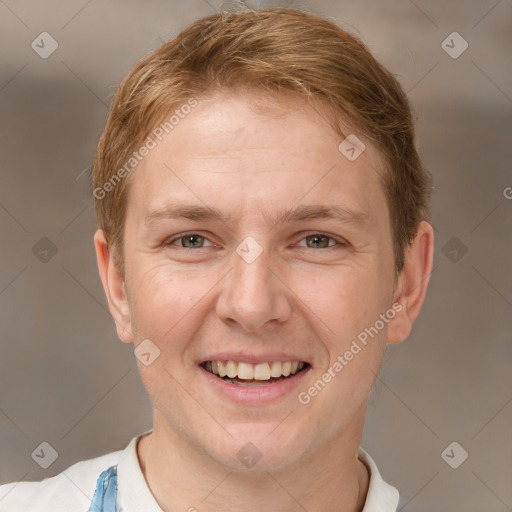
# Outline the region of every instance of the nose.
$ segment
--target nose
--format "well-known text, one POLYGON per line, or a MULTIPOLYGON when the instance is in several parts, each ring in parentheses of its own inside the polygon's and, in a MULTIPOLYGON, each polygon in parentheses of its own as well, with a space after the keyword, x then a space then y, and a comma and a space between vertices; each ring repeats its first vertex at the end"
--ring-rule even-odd
POLYGON ((285 283, 286 279, 282 268, 273 263, 266 250, 261 253, 254 261, 246 260, 237 253, 233 253, 233 263, 232 269, 221 282, 222 286, 217 300, 216 309, 217 314, 222 321, 229 324, 237 324, 242 331, 262 334, 268 329, 284 323, 290 318, 292 310, 292 293, 285 283))

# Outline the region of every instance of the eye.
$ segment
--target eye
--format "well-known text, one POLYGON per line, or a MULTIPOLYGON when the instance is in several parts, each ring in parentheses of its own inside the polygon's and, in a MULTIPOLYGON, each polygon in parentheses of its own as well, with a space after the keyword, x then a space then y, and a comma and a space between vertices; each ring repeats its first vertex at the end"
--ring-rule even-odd
MULTIPOLYGON (((205 247, 214 245, 205 237, 197 233, 191 232, 189 233, 183 233, 164 242, 164 246, 177 246, 188 249, 199 249, 205 247), (205 245, 206 242, 209 245, 205 245)), ((327 235, 319 233, 313 233, 302 238, 300 242, 305 241, 306 247, 316 249, 330 248, 336 246, 347 246, 348 244, 342 239, 336 239, 327 235)), ((299 243, 299 247, 304 244, 299 243)))
POLYGON ((305 237, 300 241, 305 240, 308 248, 318 249, 331 247, 336 245, 345 246, 348 244, 342 240, 338 240, 326 235, 319 233, 315 233, 305 237))
POLYGON ((195 249, 204 247, 204 242, 208 240, 206 237, 204 237, 197 233, 185 233, 173 238, 166 241, 164 245, 168 246, 173 245, 177 245, 183 248, 188 248, 195 249), (175 242, 179 242, 178 244, 175 242))

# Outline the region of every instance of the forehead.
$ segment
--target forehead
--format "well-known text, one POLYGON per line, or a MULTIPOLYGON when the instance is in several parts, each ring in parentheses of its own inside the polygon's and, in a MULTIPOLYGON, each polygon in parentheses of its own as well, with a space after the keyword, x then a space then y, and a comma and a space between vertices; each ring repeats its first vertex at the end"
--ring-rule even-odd
MULTIPOLYGON (((258 210, 268 219, 300 203, 304 206, 309 202, 316 205, 337 206, 346 210, 359 211, 370 220, 378 220, 387 209, 381 182, 384 166, 380 156, 374 147, 359 134, 358 138, 366 144, 363 152, 356 160, 350 161, 338 148, 344 139, 335 133, 322 115, 322 109, 311 105, 304 99, 296 97, 285 98, 278 103, 254 98, 246 94, 221 93, 203 100, 188 114, 182 116, 172 129, 140 163, 131 177, 128 195, 128 210, 147 217, 173 203, 196 204, 217 209, 218 213, 230 214, 235 211, 249 215, 258 210)), ((352 134, 351 128, 346 126, 346 135, 352 134)))

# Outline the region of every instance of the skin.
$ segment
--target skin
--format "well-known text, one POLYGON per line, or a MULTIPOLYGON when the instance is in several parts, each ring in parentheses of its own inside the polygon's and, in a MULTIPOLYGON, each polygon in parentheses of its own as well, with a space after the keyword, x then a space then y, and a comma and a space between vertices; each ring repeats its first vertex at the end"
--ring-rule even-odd
POLYGON ((389 212, 380 180, 384 167, 377 150, 359 134, 367 149, 352 163, 337 149, 342 140, 306 101, 295 99, 278 110, 255 110, 248 95, 223 92, 202 101, 139 165, 130 178, 125 229, 124 274, 116 269, 103 232, 98 229, 95 239, 99 271, 120 340, 136 345, 148 337, 160 350, 160 356, 148 367, 138 362, 141 377, 153 404, 153 431, 138 443, 138 456, 149 487, 163 511, 196 509, 202 511, 291 511, 362 511, 368 487, 368 471, 357 457, 369 393, 379 369, 386 343, 398 343, 407 338, 423 302, 432 267, 433 233, 431 225, 423 221, 406 253, 406 262, 400 276, 395 276, 389 212), (259 353, 283 350, 312 365, 296 390, 270 404, 242 406, 218 394, 199 375, 198 363, 219 350, 259 353), (306 406, 298 402, 297 394, 308 389, 349 347, 358 334, 375 323, 396 302, 403 308, 306 406), (364 214, 368 221, 359 223, 323 218, 277 223, 271 219, 286 208, 315 205, 338 205, 364 214), (234 216, 224 223, 217 220, 161 219, 147 226, 146 216, 171 204, 209 205, 234 216), (235 248, 249 235, 264 249, 261 255, 250 264, 238 255, 235 248), (248 469, 236 455, 248 441, 263 455, 256 465, 248 469), (187 232, 197 233, 192 246, 184 247, 188 239, 176 237, 187 232))

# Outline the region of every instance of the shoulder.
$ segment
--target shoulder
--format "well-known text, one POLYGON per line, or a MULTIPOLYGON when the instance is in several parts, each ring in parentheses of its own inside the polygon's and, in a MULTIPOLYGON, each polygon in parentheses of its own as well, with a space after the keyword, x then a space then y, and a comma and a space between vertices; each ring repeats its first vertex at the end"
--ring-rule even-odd
POLYGON ((0 512, 85 512, 89 509, 99 475, 105 470, 112 466, 117 464, 123 451, 121 450, 92 459, 79 462, 71 466, 56 476, 37 482, 16 482, 0 485, 0 512))

